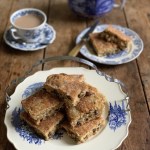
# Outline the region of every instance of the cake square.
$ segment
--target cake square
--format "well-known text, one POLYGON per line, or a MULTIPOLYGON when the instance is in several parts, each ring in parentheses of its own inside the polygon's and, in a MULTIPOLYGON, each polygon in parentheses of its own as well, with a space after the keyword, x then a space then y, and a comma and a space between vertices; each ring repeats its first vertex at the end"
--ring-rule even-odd
POLYGON ((62 101, 61 101, 57 98, 52 97, 48 92, 45 91, 47 90, 42 89, 40 90, 26 99, 22 100, 21 102, 24 109, 29 115, 32 119, 34 122, 34 123, 38 125, 39 124, 41 120, 45 119, 47 116, 51 116, 52 115, 58 110, 62 107, 63 103, 62 101))
POLYGON ((93 33, 91 34, 90 35, 90 40, 94 48, 94 49, 96 52, 98 56, 104 56, 117 53, 119 50, 117 47, 117 45, 113 43, 105 41, 104 40, 100 38, 100 33, 93 33))
POLYGON ((65 75, 65 77, 60 74, 54 74, 56 75, 51 75, 47 77, 46 83, 44 85, 45 89, 50 93, 53 93, 53 95, 56 95, 61 98, 64 99, 66 104, 72 106, 76 106, 77 104, 83 96, 84 97, 89 91, 89 86, 83 81, 85 80, 79 80, 80 78, 78 79, 77 75, 65 75))
POLYGON ((79 125, 81 125, 91 120, 96 119, 96 118, 101 116, 103 111, 105 107, 106 99, 102 94, 98 93, 96 94, 94 94, 88 95, 82 98, 81 99, 77 105, 75 106, 70 107, 66 107, 66 110, 67 116, 71 126, 73 127, 79 125))
POLYGON ((62 124, 62 128, 64 128, 67 132, 67 134, 79 144, 79 143, 83 143, 84 142, 94 135, 101 131, 105 126, 105 120, 101 118, 97 118, 95 119, 90 121, 80 126, 78 126, 74 127, 70 126, 68 122, 66 122, 62 124))
POLYGON ((61 122, 63 118, 64 117, 62 113, 58 112, 52 116, 51 117, 47 117, 46 119, 41 121, 39 125, 34 124, 34 123, 28 114, 24 111, 25 112, 21 112, 20 117, 23 120, 30 126, 34 129, 35 132, 46 140, 50 140, 48 139, 50 138, 54 135, 56 131, 59 127, 60 120, 61 122))
POLYGON ((107 27, 104 31, 99 34, 99 36, 103 39, 108 42, 115 43, 120 50, 122 50, 128 48, 128 44, 130 43, 131 39, 130 37, 124 34, 124 33, 110 25, 110 26, 107 27))
POLYGON ((131 43, 131 38, 119 30, 111 26, 108 26, 103 32, 97 33, 91 33, 90 36, 90 40, 94 48, 97 53, 98 56, 104 56, 117 53, 118 52, 122 50, 124 50, 128 51, 130 49, 131 43))

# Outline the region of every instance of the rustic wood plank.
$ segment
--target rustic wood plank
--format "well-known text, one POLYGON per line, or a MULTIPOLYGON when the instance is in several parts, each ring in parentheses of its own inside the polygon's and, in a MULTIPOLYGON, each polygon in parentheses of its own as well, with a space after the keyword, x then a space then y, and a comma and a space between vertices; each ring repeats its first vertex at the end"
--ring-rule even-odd
MULTIPOLYGON (((2 85, 6 82, 4 81, 5 82, 1 81, 0 82, 0 114, 1 112, 0 121, 1 122, 0 129, 1 134, 0 141, 0 149, 4 150, 2 149, 4 149, 4 145, 5 145, 7 141, 6 135, 6 131, 3 121, 4 123, 5 108, 4 101, 3 103, 4 99, 3 101, 4 93, 3 95, 4 90, 2 85)), ((3 33, 5 29, 8 22, 9 21, 5 18, 9 18, 9 16, 12 6, 12 2, 14 1, 5 1, 5 2, 4 4, 1 0, 0 5, 0 13, 1 15, 0 20, 1 24, 0 33, 0 43, 2 43, 3 33), (7 6, 7 10, 9 11, 5 11, 6 9, 6 5, 7 6)), ((0 59, 2 63, 3 61, 3 57, 2 59, 0 55, 0 59)), ((1 79, 5 79, 2 77, 5 77, 1 75, 1 79)), ((0 70, 1 68, 1 72, 3 72, 2 69, 3 69, 1 66, 0 70)), ((0 48, 0 54, 2 50, 0 48)))
POLYGON ((150 1, 144 0, 140 0, 138 3, 134 0, 131 1, 133 2, 128 2, 125 10, 126 10, 127 19, 129 23, 129 27, 137 32, 143 40, 144 42, 144 50, 140 56, 137 60, 138 66, 139 64, 139 69, 142 80, 143 86, 148 104, 149 106, 149 113, 150 111, 150 91, 149 93, 150 85, 150 64, 149 66, 150 60, 150 55, 149 50, 150 46, 149 42, 150 36, 149 32, 150 28, 150 12, 149 8, 150 4, 150 1), (142 21, 139 21, 140 20, 142 21))
MULTIPOLYGON (((43 57, 43 53, 44 51, 29 52, 25 52, 14 50, 11 48, 5 45, 3 40, 2 39, 2 44, 0 47, 0 59, 2 63, 0 65, 1 72, 0 73, 1 78, 0 85, 1 90, 0 91, 0 113, 2 114, 0 118, 0 120, 2 123, 2 125, 0 127, 1 134, 0 143, 0 149, 7 149, 12 150, 14 149, 12 145, 8 141, 6 135, 6 130, 4 124, 3 124, 5 108, 4 110, 5 100, 5 98, 4 91, 6 87, 11 80, 20 76, 24 75, 24 74, 28 68, 29 69, 36 60, 44 58, 43 57)), ((11 6, 11 1, 7 0, 6 1, 2 1, 0 2, 0 6, 4 6, 0 11, 1 11, 3 15, 1 15, 1 17, 3 21, 1 26, 4 27, 0 29, 1 35, 0 33, 0 37, 2 37, 6 26, 6 24, 8 28, 9 24, 10 23, 7 24, 10 14, 15 11, 19 9, 24 8, 32 7, 37 8, 42 10, 46 13, 48 13, 49 1, 45 0, 41 1, 31 0, 33 1, 28 0, 24 1, 20 0, 13 1, 12 6, 11 12, 7 11, 6 10, 7 5, 9 10, 9 2, 11 6), (6 15, 3 13, 7 12, 6 15)), ((42 66, 39 66, 38 69, 42 70, 42 66)))
MULTIPOLYGON (((149 105, 149 113, 150 113, 150 95, 149 91, 150 85, 150 78, 149 80, 150 72, 150 67, 149 63, 150 61, 149 46, 150 48, 149 39, 150 37, 149 32, 150 24, 149 16, 150 12, 149 8, 150 4, 150 1, 142 0, 140 0, 137 4, 137 1, 133 0, 132 1, 127 3, 127 7, 125 9, 125 14, 126 14, 129 27, 134 30, 140 35, 144 42, 144 50, 140 56, 137 60, 138 68, 140 73, 141 83, 140 91, 143 91, 144 89, 144 93, 142 93, 143 97, 145 96, 145 102, 139 93, 140 98, 141 97, 137 102, 135 106, 136 106, 138 110, 140 110, 138 115, 140 114, 140 122, 142 122, 141 129, 140 128, 138 129, 134 128, 134 130, 140 130, 140 134, 139 132, 133 135, 132 134, 135 143, 140 143, 140 147, 139 148, 136 144, 135 147, 137 149, 143 149, 148 150, 150 147, 150 117, 148 117, 148 113, 142 113, 146 111, 147 109, 142 106, 147 104, 146 103, 149 105), (139 21, 139 19, 142 19, 142 21, 139 21), (136 135, 139 138, 135 138, 136 135), (143 135, 138 135, 141 134, 143 135)), ((138 116, 137 115, 132 116, 134 117, 138 116)), ((137 87, 135 88, 140 88, 136 85, 137 87)))
MULTIPOLYGON (((56 0, 55 1, 51 1, 50 13, 49 16, 48 23, 52 25, 55 28, 56 32, 56 39, 53 44, 48 46, 46 49, 45 57, 57 56, 66 55, 68 54, 70 50, 74 47, 75 43, 75 39, 79 32, 86 27, 85 19, 81 18, 79 18, 74 14, 70 10, 66 0, 60 0, 62 1, 56 0)), ((78 63, 70 62, 63 61, 65 62, 59 62, 61 63, 55 62, 51 63, 47 63, 44 68, 47 69, 49 69, 53 67, 70 66, 75 66, 75 65, 79 66, 80 65, 78 63)))
MULTIPOLYGON (((129 149, 130 150, 139 150, 143 149, 144 150, 148 150, 149 145, 150 129, 149 125, 148 125, 147 121, 150 121, 150 118, 148 112, 147 105, 146 103, 140 78, 140 75, 138 71, 138 67, 136 61, 134 61, 129 63, 117 66, 106 66, 97 64, 98 67, 99 65, 99 69, 105 72, 122 81, 126 84, 128 89, 130 93, 130 103, 132 119, 132 122, 129 128, 129 135, 125 141, 123 143, 118 149, 121 150, 129 149), (141 131, 142 132, 137 132, 137 131, 141 131)), ((132 24, 130 21, 126 23, 126 18, 125 20, 124 12, 118 9, 114 9, 113 11, 102 18, 100 18, 101 23, 116 24, 124 26, 126 26, 131 23, 132 24)), ((129 9, 127 4, 127 11, 132 11, 132 5, 129 9)), ((136 18, 136 14, 134 14, 130 13, 129 16, 135 16, 136 18)), ((139 24, 137 22, 136 20, 135 24, 139 24)), ((92 22, 88 22, 89 25, 92 22)), ((134 5, 136 5, 135 2, 134 5)))
POLYGON ((0 41, 2 39, 3 35, 3 33, 9 20, 5 19, 8 18, 9 18, 9 14, 11 10, 13 1, 11 0, 9 1, 4 2, 0 1, 1 5, 0 6, 0 13, 1 15, 0 20, 1 24, 0 33, 0 41), (6 8, 7 6, 7 10, 6 12, 6 8))

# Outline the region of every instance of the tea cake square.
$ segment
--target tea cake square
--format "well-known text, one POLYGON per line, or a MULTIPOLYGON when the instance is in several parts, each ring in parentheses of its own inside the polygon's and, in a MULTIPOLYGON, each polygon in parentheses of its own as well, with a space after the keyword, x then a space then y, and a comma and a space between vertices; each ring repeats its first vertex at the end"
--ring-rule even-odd
POLYGON ((30 126, 34 129, 35 132, 46 140, 50 140, 48 139, 50 138, 54 135, 56 131, 59 127, 59 125, 63 118, 64 117, 62 113, 58 112, 52 116, 51 117, 47 117, 46 119, 41 121, 39 125, 34 124, 34 123, 30 117, 26 112, 21 112, 20 117, 23 120, 30 126))
POLYGON ((32 95, 26 99, 25 99, 21 101, 23 109, 25 110, 37 125, 39 124, 41 120, 45 119, 47 116, 51 116, 52 115, 58 110, 62 107, 63 103, 62 101, 61 101, 57 98, 52 97, 46 90, 42 89, 41 90, 32 95))
POLYGON ((104 40, 100 38, 100 34, 98 33, 94 33, 90 34, 90 40, 94 48, 94 49, 96 52, 98 56, 104 56, 117 53, 119 50, 116 44, 114 43, 109 42, 105 41, 104 40))
POLYGON ((88 91, 88 87, 86 83, 84 83, 84 78, 80 75, 74 75, 58 74, 54 74, 56 75, 52 75, 48 76, 46 82, 44 86, 46 90, 50 93, 52 93, 57 96, 65 100, 65 102, 69 105, 73 106, 77 105, 77 104, 80 100, 80 98, 85 96, 88 91))
POLYGON ((96 119, 96 118, 101 116, 103 111, 105 107, 106 99, 102 94, 98 93, 96 94, 88 95, 82 98, 81 99, 79 103, 75 106, 71 107, 66 107, 66 111, 68 119, 72 127, 76 126, 81 125, 91 120, 96 119))
POLYGON ((94 135, 101 131, 105 126, 106 123, 104 119, 102 118, 97 118, 95 119, 90 121, 80 126, 78 126, 74 127, 70 126, 68 122, 66 122, 62 124, 62 128, 64 128, 69 136, 73 139, 79 144, 79 143, 83 143, 84 142, 94 135))
POLYGON ((128 48, 129 43, 131 42, 131 38, 119 30, 110 25, 110 26, 107 27, 104 31, 99 34, 99 36, 103 39, 108 42, 115 43, 117 45, 118 49, 122 50, 128 48))

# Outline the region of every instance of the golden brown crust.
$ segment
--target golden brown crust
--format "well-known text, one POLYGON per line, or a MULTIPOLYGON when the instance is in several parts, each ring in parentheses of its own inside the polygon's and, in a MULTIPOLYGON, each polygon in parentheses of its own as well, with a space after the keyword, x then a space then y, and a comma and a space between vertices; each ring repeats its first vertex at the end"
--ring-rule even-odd
POLYGON ((68 135, 72 138, 76 140, 78 143, 82 143, 84 142, 91 137, 91 136, 96 134, 99 130, 103 128, 105 124, 105 120, 101 118, 97 118, 84 124, 80 126, 75 127, 71 127, 69 124, 69 123, 66 122, 62 124, 62 127, 66 130, 68 135))
POLYGON ((51 75, 48 77, 44 86, 47 91, 51 93, 57 93, 58 96, 66 100, 64 101, 69 104, 67 105, 71 105, 75 106, 79 102, 81 97, 85 97, 84 96, 88 90, 88 86, 84 81, 82 75, 82 79, 81 81, 81 76, 78 80, 79 75, 65 75, 65 79, 64 76, 61 75, 63 74, 54 74, 56 75, 51 75))
POLYGON ((66 111, 71 125, 71 126, 75 127, 74 126, 85 124, 84 123, 101 116, 102 113, 105 107, 106 99, 102 94, 98 93, 97 94, 93 94, 83 97, 77 105, 73 107, 67 107, 66 111))
POLYGON ((60 109, 58 108, 62 107, 63 102, 59 102, 61 101, 57 98, 54 98, 47 92, 43 89, 39 91, 34 94, 21 102, 24 109, 30 116, 34 121, 35 119, 35 123, 38 124, 39 124, 41 119, 43 119, 47 116, 50 116, 54 114, 55 110, 60 109))
POLYGON ((123 41, 125 41, 129 42, 131 39, 131 38, 120 31, 110 25, 110 26, 107 27, 109 28, 106 28, 105 32, 107 32, 111 34, 111 35, 115 35, 116 36, 123 41))
POLYGON ((62 113, 59 112, 54 115, 50 117, 48 117, 44 120, 41 121, 39 125, 35 125, 31 118, 30 117, 26 112, 22 112, 20 115, 20 118, 29 124, 37 133, 38 134, 43 137, 46 139, 44 140, 49 140, 47 139, 51 138, 52 134, 53 136, 56 131, 58 126, 58 125, 63 118, 64 117, 62 113))
POLYGON ((82 75, 77 75, 73 74, 69 75, 64 73, 59 73, 61 74, 53 74, 47 77, 47 81, 48 79, 47 83, 50 79, 52 85, 52 82, 53 84, 52 80, 56 83, 62 84, 66 82, 64 81, 73 82, 71 81, 83 82, 84 80, 84 76, 82 75))
POLYGON ((103 98, 104 100, 104 96, 102 94, 99 98, 97 95, 93 94, 92 95, 83 97, 84 98, 81 98, 80 102, 77 104, 76 109, 83 113, 89 113, 89 111, 94 110, 101 109, 101 105, 104 105, 103 98))
POLYGON ((127 50, 129 49, 129 45, 131 42, 131 38, 123 33, 123 32, 120 31, 115 28, 114 28, 111 26, 110 26, 103 31, 104 32, 99 33, 99 37, 104 40, 108 42, 116 44, 118 49, 123 50, 127 50))
POLYGON ((66 120, 68 116, 69 122, 62 125, 67 131, 70 136, 74 138, 80 143, 86 141, 90 137, 99 131, 101 127, 103 127, 105 121, 101 118, 103 109, 105 108, 106 99, 96 88, 86 83, 84 79, 83 75, 75 75, 59 74, 55 74, 47 77, 46 82, 44 86, 46 89, 42 89, 36 93, 25 100, 22 101, 22 105, 25 111, 21 113, 20 117, 25 121, 32 127, 33 127, 36 132, 47 140, 54 134, 57 129, 58 125, 61 125, 60 122, 63 118, 63 114, 56 112, 56 108, 60 108, 65 102, 66 114, 66 120), (55 98, 50 95, 54 94, 55 98), (54 114, 56 115, 51 115, 54 114))
POLYGON ((117 45, 113 43, 107 42, 103 40, 99 37, 99 33, 93 33, 91 34, 90 35, 90 40, 98 56, 103 56, 116 53, 118 50, 117 45))

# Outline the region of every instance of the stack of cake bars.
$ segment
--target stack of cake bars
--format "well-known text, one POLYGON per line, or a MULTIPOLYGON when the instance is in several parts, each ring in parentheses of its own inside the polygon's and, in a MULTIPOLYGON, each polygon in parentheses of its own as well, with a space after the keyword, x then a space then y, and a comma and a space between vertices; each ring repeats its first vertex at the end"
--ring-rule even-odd
POLYGON ((43 89, 40 90, 33 95, 24 100, 22 100, 22 106, 25 111, 20 114, 21 119, 22 119, 26 122, 40 135, 46 140, 47 140, 54 135, 54 134, 59 127, 60 122, 63 118, 63 114, 60 112, 57 111, 62 107, 63 103, 58 99, 53 97, 47 92, 43 89))
POLYGON ((48 76, 46 81, 44 85, 44 88, 28 98, 22 101, 22 105, 25 111, 20 114, 21 118, 34 128, 37 133, 42 136, 47 140, 55 133, 58 128, 64 128, 69 136, 74 139, 78 143, 82 143, 86 141, 90 137, 100 131, 105 125, 105 121, 102 117, 102 113, 105 107, 106 100, 104 96, 95 88, 85 82, 83 75, 69 75, 61 73, 62 74, 56 74, 48 76))

